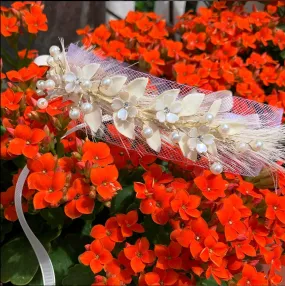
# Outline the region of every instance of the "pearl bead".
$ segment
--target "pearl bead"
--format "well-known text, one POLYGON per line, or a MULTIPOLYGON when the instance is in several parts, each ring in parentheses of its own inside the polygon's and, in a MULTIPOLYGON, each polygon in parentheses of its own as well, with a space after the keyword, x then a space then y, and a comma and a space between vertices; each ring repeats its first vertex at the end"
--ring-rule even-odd
POLYGON ((102 86, 106 88, 107 88, 111 85, 112 81, 110 78, 104 78, 101 83, 102 86))
POLYGON ((181 137, 181 136, 178 131, 174 131, 173 133, 172 131, 171 138, 172 142, 174 143, 178 143, 180 141, 181 137))
POLYGON ((228 134, 230 130, 230 128, 228 124, 223 124, 218 128, 220 133, 224 135, 228 134))
POLYGON ((38 98, 37 105, 40 109, 45 109, 48 105, 48 101, 44 98, 40 98, 39 100, 38 98))
POLYGON ((145 127, 142 132, 142 136, 147 139, 153 136, 153 129, 150 127, 145 127))
POLYGON ((69 112, 69 117, 73 120, 79 119, 80 117, 80 111, 77 107, 73 107, 69 112))
POLYGON ((85 90, 89 90, 92 86, 92 85, 91 81, 87 80, 83 80, 85 81, 81 82, 81 87, 85 90))
POLYGON ((252 144, 251 145, 253 150, 256 151, 260 151, 263 147, 263 142, 259 140, 257 140, 252 144))
POLYGON ((218 162, 214 162, 210 167, 210 171, 214 174, 217 175, 222 173, 223 172, 223 168, 222 164, 218 162))
POLYGON ((36 92, 38 96, 41 96, 45 95, 45 92, 42 90, 37 89, 36 92))
POLYGON ((81 109, 84 114, 88 114, 88 113, 92 112, 93 108, 92 104, 88 102, 84 102, 81 106, 81 109))
POLYGON ((47 60, 47 64, 50 66, 54 66, 55 65, 55 61, 53 57, 49 56, 47 60))
POLYGON ((205 115, 205 119, 208 123, 212 123, 214 119, 214 116, 210 113, 206 113, 205 115))
POLYGON ((45 88, 45 81, 43 80, 39 80, 38 82, 37 80, 36 87, 40 90, 44 90, 45 88))
POLYGON ((237 151, 240 153, 241 153, 245 152, 248 148, 248 144, 247 144, 243 142, 239 142, 236 147, 237 151))
POLYGON ((51 79, 49 79, 45 81, 44 85, 46 90, 50 91, 54 89, 55 87, 55 82, 51 79))
POLYGON ((55 46, 51 46, 49 50, 49 52, 52 57, 58 55, 60 52, 60 48, 59 47, 54 45, 55 46))

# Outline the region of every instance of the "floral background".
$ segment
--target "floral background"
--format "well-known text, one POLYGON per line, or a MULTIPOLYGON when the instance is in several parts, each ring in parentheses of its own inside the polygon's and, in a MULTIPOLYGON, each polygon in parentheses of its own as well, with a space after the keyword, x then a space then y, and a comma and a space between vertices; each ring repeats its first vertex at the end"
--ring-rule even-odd
MULTIPOLYGON (((53 29, 49 24, 44 5, 39 1, 12 2, 10 7, 1 7, 1 242, 1 282, 5 285, 41 285, 41 274, 37 260, 20 227, 14 205, 15 186, 22 168, 27 164, 30 170, 23 192, 22 207, 29 225, 48 251, 55 269, 57 285, 282 285, 282 267, 285 263, 284 247, 285 237, 285 176, 279 172, 277 187, 270 172, 264 169, 258 177, 249 178, 227 173, 213 175, 210 171, 162 161, 154 156, 141 157, 134 151, 128 152, 123 148, 92 141, 81 131, 60 139, 76 123, 68 117, 69 100, 64 102, 59 98, 50 102, 46 108, 38 108, 37 101, 41 96, 35 91, 38 80, 45 79, 46 67, 39 67, 31 61, 39 54, 34 48, 34 41, 38 35, 47 34, 53 29), (26 49, 18 49, 18 43, 23 36, 28 42, 26 49), (10 54, 2 46, 2 39, 9 47, 10 54)), ((230 89, 237 96, 284 108, 285 92, 284 48, 285 44, 284 2, 280 1, 270 2, 263 11, 245 12, 239 2, 214 1, 210 7, 200 9, 198 13, 188 12, 181 16, 176 26, 168 26, 162 17, 152 12, 130 11, 125 19, 110 21, 107 25, 78 27, 75 32, 81 37, 83 45, 118 60, 134 64, 141 70, 182 83, 210 90, 230 89)), ((113 126, 108 127, 115 133, 113 126)))

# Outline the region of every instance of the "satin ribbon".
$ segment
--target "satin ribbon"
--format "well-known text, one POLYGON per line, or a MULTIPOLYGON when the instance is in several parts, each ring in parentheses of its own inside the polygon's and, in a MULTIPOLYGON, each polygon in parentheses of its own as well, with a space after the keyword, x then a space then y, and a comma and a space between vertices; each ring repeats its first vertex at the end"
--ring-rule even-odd
MULTIPOLYGON (((55 275, 53 266, 50 258, 47 252, 41 242, 37 238, 28 225, 23 212, 22 205, 22 197, 23 187, 28 176, 30 171, 26 165, 23 169, 16 184, 15 195, 14 199, 16 212, 21 226, 23 230, 35 253, 39 263, 42 275, 43 281, 43 286, 51 286, 55 285, 55 275)), ((87 124, 83 123, 78 125, 67 131, 67 133, 61 138, 63 138, 78 130, 83 129, 87 124)))

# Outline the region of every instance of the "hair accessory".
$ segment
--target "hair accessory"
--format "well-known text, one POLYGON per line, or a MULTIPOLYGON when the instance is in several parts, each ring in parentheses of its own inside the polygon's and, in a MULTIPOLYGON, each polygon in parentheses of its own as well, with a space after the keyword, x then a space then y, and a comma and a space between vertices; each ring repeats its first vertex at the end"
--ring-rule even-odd
POLYGON ((102 57, 101 55, 72 44, 65 50, 63 39, 61 40, 62 50, 56 46, 50 47, 50 56, 40 56, 34 61, 39 65, 48 65, 47 81, 37 81, 37 94, 43 97, 38 100, 38 108, 45 108, 54 98, 62 97, 66 100, 72 100, 73 104, 69 112, 70 119, 87 124, 92 135, 105 141, 129 149, 134 149, 141 154, 155 154, 162 159, 209 168, 215 175, 224 171, 247 176, 256 176, 264 166, 284 172, 283 167, 278 163, 285 159, 284 151, 285 127, 281 125, 283 110, 256 102, 233 96, 231 91, 227 90, 212 92, 188 86, 139 72, 115 60, 102 57))

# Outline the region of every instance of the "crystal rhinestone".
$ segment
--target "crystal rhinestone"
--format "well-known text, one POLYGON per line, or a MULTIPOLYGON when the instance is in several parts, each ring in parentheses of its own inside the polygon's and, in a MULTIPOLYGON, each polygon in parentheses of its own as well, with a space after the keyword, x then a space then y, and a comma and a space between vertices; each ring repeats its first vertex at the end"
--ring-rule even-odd
POLYGON ((166 114, 170 112, 170 109, 167 107, 164 108, 164 113, 166 113, 166 114))

